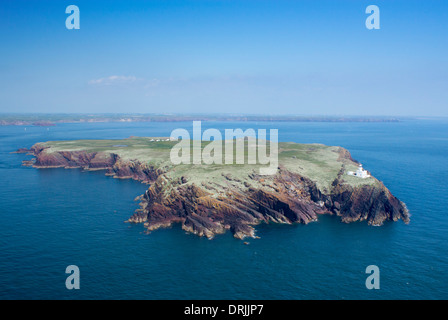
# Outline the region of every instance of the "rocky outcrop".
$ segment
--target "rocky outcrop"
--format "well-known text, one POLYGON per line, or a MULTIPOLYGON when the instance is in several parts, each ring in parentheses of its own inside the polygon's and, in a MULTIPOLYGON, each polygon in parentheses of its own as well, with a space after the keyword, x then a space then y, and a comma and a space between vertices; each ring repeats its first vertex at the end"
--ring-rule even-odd
MULTIPOLYGON (((330 214, 339 216, 343 222, 365 221, 373 225, 380 225, 386 221, 409 220, 409 213, 405 205, 399 200, 378 180, 371 184, 363 184, 357 187, 344 182, 344 165, 338 176, 331 185, 331 190, 321 190, 311 179, 289 171, 281 166, 274 176, 260 176, 254 173, 243 179, 227 173, 221 175, 223 183, 218 184, 212 181, 202 181, 200 185, 190 181, 188 176, 177 177, 166 172, 135 160, 123 161, 118 155, 111 153, 76 151, 66 151, 48 152, 43 144, 36 144, 29 150, 23 149, 24 152, 31 152, 36 158, 33 167, 44 168, 62 167, 67 168, 83 168, 87 170, 106 169, 106 174, 121 178, 130 178, 151 184, 147 191, 139 197, 139 208, 127 222, 134 223, 143 223, 148 232, 170 226, 174 223, 180 223, 184 230, 200 236, 211 238, 228 230, 237 238, 255 237, 255 226, 260 223, 299 223, 306 224, 317 219, 320 214, 330 214)), ((341 160, 352 160, 349 152, 341 148, 339 156, 341 160)))
POLYGON ((355 188, 342 184, 338 184, 334 189, 333 193, 330 197, 329 202, 331 211, 341 217, 343 222, 363 221, 366 220, 369 224, 376 225, 382 225, 384 221, 390 220, 393 221, 402 220, 409 223, 409 214, 405 204, 392 195, 382 182, 378 182, 375 186, 366 185, 361 187, 355 188))
POLYGON ((118 155, 111 153, 96 152, 76 151, 68 151, 46 152, 46 147, 42 144, 37 143, 30 149, 19 149, 20 153, 29 152, 35 156, 33 166, 37 168, 81 168, 85 170, 106 170, 106 174, 117 178, 134 179, 145 183, 149 183, 156 180, 159 175, 163 173, 163 171, 150 165, 144 164, 137 160, 127 161, 123 161, 118 155))
MULTIPOLYGON (((383 184, 356 188, 349 188, 341 181, 335 184, 331 194, 322 194, 311 180, 281 169, 273 179, 273 188, 269 191, 261 189, 246 188, 242 184, 240 189, 233 187, 217 193, 207 191, 207 185, 199 187, 193 184, 189 184, 184 180, 170 181, 162 174, 140 199, 140 209, 127 221, 137 223, 143 222, 148 230, 169 226, 173 223, 182 223, 183 229, 201 236, 212 237, 216 234, 229 230, 238 238, 242 239, 247 236, 254 237, 254 226, 261 222, 288 223, 302 223, 306 224, 317 219, 319 214, 334 214, 340 216, 343 222, 349 222, 366 220, 369 224, 380 225, 385 221, 390 220, 394 221, 401 219, 408 223, 409 215, 405 205, 392 195, 383 184)), ((263 178, 253 175, 252 180, 259 180, 263 178)))

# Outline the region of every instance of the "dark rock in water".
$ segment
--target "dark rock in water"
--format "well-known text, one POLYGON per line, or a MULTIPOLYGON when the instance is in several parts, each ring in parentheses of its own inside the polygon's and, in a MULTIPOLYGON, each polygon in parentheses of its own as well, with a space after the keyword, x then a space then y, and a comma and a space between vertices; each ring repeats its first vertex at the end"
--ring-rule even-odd
POLYGON ((23 153, 30 153, 31 151, 30 149, 24 148, 20 148, 16 151, 11 153, 20 153, 18 154, 23 153))

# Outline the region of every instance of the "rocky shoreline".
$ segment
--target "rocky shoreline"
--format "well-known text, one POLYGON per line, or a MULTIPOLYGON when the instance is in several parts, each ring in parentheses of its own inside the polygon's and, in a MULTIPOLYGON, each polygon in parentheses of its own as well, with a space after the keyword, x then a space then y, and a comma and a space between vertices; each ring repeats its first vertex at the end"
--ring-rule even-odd
MULTIPOLYGON (((143 223, 148 232, 161 228, 169 227, 174 223, 180 223, 183 230, 201 236, 212 238, 229 230, 236 238, 255 237, 255 226, 261 223, 282 223, 286 224, 299 223, 305 224, 317 220, 320 214, 329 214, 339 216, 342 222, 366 221, 371 225, 381 225, 386 221, 402 220, 408 224, 410 215, 404 203, 399 200, 379 181, 375 179, 375 183, 357 186, 345 183, 343 169, 331 184, 330 190, 323 190, 312 180, 288 169, 280 164, 277 174, 270 176, 261 176, 253 172, 243 179, 229 174, 222 174, 219 184, 212 181, 190 181, 192 176, 185 175, 179 176, 171 174, 170 169, 150 165, 137 160, 124 160, 118 154, 103 152, 71 151, 48 152, 45 144, 39 143, 28 149, 20 149, 16 152, 32 154, 36 159, 29 161, 24 161, 24 165, 30 165, 36 168, 82 168, 86 170, 105 170, 106 174, 116 178, 133 179, 150 184, 148 190, 136 199, 140 201, 138 210, 126 221, 132 223, 143 223)), ((342 160, 353 161, 347 149, 340 148, 339 156, 342 160)))

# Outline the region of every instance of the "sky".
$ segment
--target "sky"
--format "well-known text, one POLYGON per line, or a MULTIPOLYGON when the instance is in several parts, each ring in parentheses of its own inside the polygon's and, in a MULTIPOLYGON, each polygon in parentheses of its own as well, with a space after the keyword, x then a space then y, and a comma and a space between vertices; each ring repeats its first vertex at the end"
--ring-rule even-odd
POLYGON ((368 0, 305 0, 299 1, 269 0, 96 1, 64 0, 47 1, 27 0, 1 0, 0 5, 0 112, 87 113, 216 113, 287 115, 319 115, 448 116, 448 0, 368 0), (65 9, 70 5, 77 5, 80 11, 80 29, 67 30, 65 9), (367 5, 377 5, 380 11, 380 29, 366 29, 367 5))

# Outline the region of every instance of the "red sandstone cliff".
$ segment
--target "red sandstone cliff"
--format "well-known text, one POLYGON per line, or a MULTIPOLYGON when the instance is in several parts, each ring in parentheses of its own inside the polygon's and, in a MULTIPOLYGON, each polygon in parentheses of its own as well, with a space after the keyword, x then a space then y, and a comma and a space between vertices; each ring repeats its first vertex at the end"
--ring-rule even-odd
MULTIPOLYGON (((236 237, 241 239, 247 236, 254 236, 254 226, 262 222, 287 223, 308 223, 317 219, 319 214, 333 214, 341 217, 342 222, 366 221, 370 224, 380 225, 385 221, 409 220, 409 213, 404 204, 391 194, 389 190, 380 182, 359 187, 353 187, 343 182, 343 170, 332 184, 331 190, 325 194, 320 191, 314 182, 307 178, 288 171, 281 167, 275 175, 268 178, 253 174, 244 182, 229 176, 222 177, 230 181, 239 181, 224 189, 218 189, 210 184, 204 183, 200 186, 188 182, 188 177, 181 177, 173 180, 168 177, 163 170, 149 166, 138 161, 123 161, 118 155, 98 152, 72 151, 46 152, 43 144, 36 144, 29 150, 19 148, 18 152, 28 152, 36 156, 33 167, 42 168, 52 168, 57 167, 74 168, 79 167, 89 170, 105 169, 107 174, 120 178, 130 178, 152 184, 140 198, 140 207, 128 221, 134 223, 143 223, 148 231, 169 226, 174 223, 181 223, 184 230, 210 238, 229 229, 236 237), (269 178, 271 183, 269 188, 254 188, 252 182, 259 182, 269 178)), ((341 148, 341 156, 351 160, 349 152, 341 148)))

